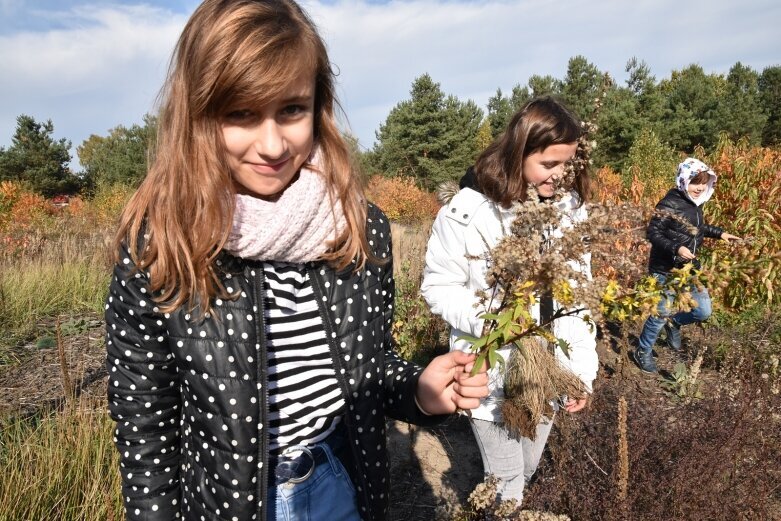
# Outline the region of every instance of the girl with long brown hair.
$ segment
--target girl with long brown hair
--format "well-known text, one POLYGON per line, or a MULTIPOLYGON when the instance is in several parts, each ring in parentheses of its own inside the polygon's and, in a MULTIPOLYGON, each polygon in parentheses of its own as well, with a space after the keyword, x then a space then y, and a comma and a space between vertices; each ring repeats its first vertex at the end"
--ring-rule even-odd
MULTIPOLYGON (((586 218, 585 202, 588 194, 588 179, 584 173, 577 173, 560 197, 555 198, 557 180, 563 180, 567 162, 573 159, 583 131, 580 121, 560 102, 550 96, 532 99, 512 117, 507 128, 480 156, 461 181, 461 190, 440 211, 434 223, 428 246, 421 292, 433 311, 451 325, 451 351, 471 351, 471 344, 462 337, 481 337, 486 322, 481 316, 493 308, 491 302, 483 303, 476 294, 497 290, 489 287, 486 277, 490 269, 488 252, 505 237, 518 214, 519 207, 531 197, 555 206, 559 220, 545 233, 550 237, 586 218)), ((502 500, 516 500, 520 506, 525 485, 535 472, 552 425, 552 417, 531 424, 532 436, 520 436, 506 426, 501 409, 504 398, 505 365, 489 371, 489 395, 471 414, 471 425, 480 449, 485 472, 499 478, 499 495, 502 500)), ((589 313, 583 310, 579 315, 560 317, 553 324, 554 336, 569 343, 569 356, 556 346, 554 353, 557 362, 580 378, 584 389, 590 391, 598 366, 594 331, 581 319, 589 313)), ((559 303, 541 296, 529 312, 541 324, 546 323, 545 314, 552 315, 559 303)), ((562 401, 561 406, 568 412, 576 412, 586 405, 586 397, 571 397, 562 401)), ((576 268, 583 276, 590 277, 590 259, 587 254, 576 268)), ((496 351, 506 360, 510 360, 512 346, 504 346, 496 351)))
POLYGON ((394 296, 389 222, 379 210, 366 202, 336 122, 333 75, 324 44, 310 19, 293 0, 206 0, 195 10, 178 41, 162 96, 157 143, 147 176, 123 212, 116 240, 117 261, 106 305, 110 413, 117 423, 115 438, 120 453, 124 503, 128 519, 385 520, 389 487, 384 416, 430 425, 459 408, 474 408, 487 393, 485 372, 470 377, 474 356, 456 352, 436 358, 424 369, 399 359, 393 350, 391 331, 394 296))

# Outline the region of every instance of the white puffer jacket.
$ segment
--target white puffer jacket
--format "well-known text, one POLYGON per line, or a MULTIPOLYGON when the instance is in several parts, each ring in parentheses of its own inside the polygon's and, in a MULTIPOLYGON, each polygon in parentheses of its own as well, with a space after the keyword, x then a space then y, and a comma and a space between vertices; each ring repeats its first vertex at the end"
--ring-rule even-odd
MULTIPOLYGON (((470 343, 457 338, 465 334, 480 337, 484 321, 478 318, 487 310, 480 304, 475 292, 488 289, 485 278, 488 266, 483 254, 498 243, 509 229, 516 215, 514 209, 506 209, 488 199, 483 194, 465 187, 444 207, 439 211, 429 240, 421 292, 434 314, 441 316, 451 327, 450 348, 470 352, 470 343)), ((578 316, 558 318, 554 323, 554 334, 570 344, 569 359, 557 346, 556 355, 561 364, 577 374, 590 391, 597 373, 598 365, 594 330, 578 316)), ((497 367, 490 371, 490 394, 472 414, 474 418, 498 422, 502 421, 499 406, 503 393, 503 375, 497 367)), ((574 195, 565 197, 557 203, 562 212, 561 229, 586 218, 585 206, 577 207, 577 199, 574 195)), ((590 255, 587 254, 574 268, 590 276, 590 255)), ((498 351, 507 361, 511 348, 502 348, 498 351)), ((539 319, 539 305, 535 305, 531 315, 539 319)), ((561 234, 560 230, 554 230, 553 235, 561 234)))

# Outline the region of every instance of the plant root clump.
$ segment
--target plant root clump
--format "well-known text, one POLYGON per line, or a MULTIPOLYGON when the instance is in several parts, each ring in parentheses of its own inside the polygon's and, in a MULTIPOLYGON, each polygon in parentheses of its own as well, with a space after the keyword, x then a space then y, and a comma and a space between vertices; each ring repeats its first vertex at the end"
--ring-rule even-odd
POLYGON ((505 397, 501 407, 502 416, 506 427, 512 435, 525 437, 534 440, 536 436, 536 426, 545 418, 552 419, 554 414, 553 403, 562 397, 579 398, 585 396, 586 391, 580 378, 563 366, 547 348, 546 341, 540 337, 524 338, 512 352, 507 363, 505 378, 505 397))

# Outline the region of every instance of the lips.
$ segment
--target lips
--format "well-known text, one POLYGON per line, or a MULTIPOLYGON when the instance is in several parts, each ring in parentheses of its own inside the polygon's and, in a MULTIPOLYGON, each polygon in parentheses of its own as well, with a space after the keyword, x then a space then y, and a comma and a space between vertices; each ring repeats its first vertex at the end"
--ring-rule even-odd
POLYGON ((289 156, 288 158, 273 164, 248 162, 247 163, 253 171, 262 174, 272 174, 277 173, 283 169, 287 166, 291 159, 289 156))

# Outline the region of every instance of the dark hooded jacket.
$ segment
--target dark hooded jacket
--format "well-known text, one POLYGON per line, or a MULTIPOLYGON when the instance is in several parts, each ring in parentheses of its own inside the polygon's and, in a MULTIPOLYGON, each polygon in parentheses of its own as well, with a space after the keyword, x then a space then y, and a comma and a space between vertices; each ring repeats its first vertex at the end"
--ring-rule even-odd
POLYGON ((677 255, 678 248, 685 246, 696 256, 705 237, 720 238, 723 231, 720 227, 709 225, 704 222, 702 206, 697 205, 678 188, 672 188, 656 206, 655 213, 648 226, 646 235, 652 246, 649 259, 649 272, 667 275, 672 268, 680 268, 687 262, 677 255), (669 217, 674 214, 677 218, 669 217))
MULTIPOLYGON (((115 438, 120 453, 124 504, 129 520, 205 519, 210 520, 267 520, 266 501, 268 486, 268 439, 267 368, 263 303, 263 263, 221 255, 216 271, 232 299, 214 299, 211 313, 202 319, 181 309, 169 314, 160 312, 150 297, 147 275, 135 269, 126 249, 114 271, 106 306, 110 414, 117 422, 115 438)), ((389 222, 379 210, 370 206, 367 233, 375 255, 388 262, 353 272, 351 267, 339 273, 322 263, 307 263, 307 268, 320 309, 335 371, 346 406, 344 421, 350 447, 348 469, 355 486, 362 520, 384 520, 388 514, 389 466, 386 451, 385 415, 417 424, 435 424, 445 416, 426 416, 416 407, 414 396, 421 368, 400 359, 392 349, 394 289, 389 222)))

